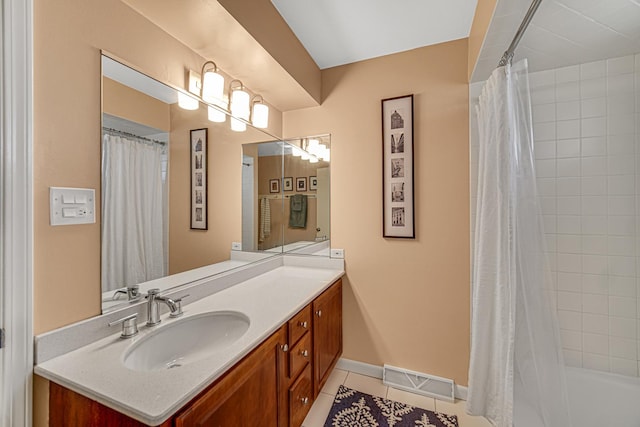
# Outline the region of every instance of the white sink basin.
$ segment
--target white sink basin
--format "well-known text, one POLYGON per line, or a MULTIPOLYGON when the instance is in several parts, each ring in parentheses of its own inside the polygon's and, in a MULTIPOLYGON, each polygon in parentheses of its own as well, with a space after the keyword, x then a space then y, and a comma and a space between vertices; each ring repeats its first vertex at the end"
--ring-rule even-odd
POLYGON ((179 367, 200 360, 228 347, 242 337, 248 329, 250 324, 249 318, 244 313, 229 311, 215 311, 192 316, 169 323, 161 326, 135 343, 125 352, 123 363, 127 368, 138 371, 155 371, 179 367))

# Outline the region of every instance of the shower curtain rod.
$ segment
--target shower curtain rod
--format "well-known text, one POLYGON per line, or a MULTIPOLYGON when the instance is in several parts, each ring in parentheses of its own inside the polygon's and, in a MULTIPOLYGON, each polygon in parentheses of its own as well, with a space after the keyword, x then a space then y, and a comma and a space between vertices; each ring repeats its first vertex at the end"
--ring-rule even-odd
POLYGON ((161 145, 166 145, 166 142, 156 140, 136 135, 131 133, 116 129, 105 127, 101 127, 104 131, 118 134, 143 140, 148 142, 155 143, 161 145))
POLYGON ((538 8, 542 0, 533 0, 533 1, 526 14, 511 43, 499 62, 498 67, 504 66, 511 62, 514 55, 516 49, 521 39, 530 23, 538 8))

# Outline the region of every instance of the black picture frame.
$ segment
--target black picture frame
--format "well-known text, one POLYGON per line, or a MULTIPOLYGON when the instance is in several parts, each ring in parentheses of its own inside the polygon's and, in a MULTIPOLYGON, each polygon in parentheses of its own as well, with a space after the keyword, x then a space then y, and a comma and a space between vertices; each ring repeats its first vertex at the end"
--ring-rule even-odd
POLYGON ((200 129, 194 129, 190 131, 190 184, 191 188, 190 209, 190 228, 194 230, 208 230, 208 211, 207 207, 208 195, 208 179, 208 128, 202 128, 200 129))
POLYGON ((279 193, 280 191, 280 180, 278 179, 270 179, 269 182, 269 189, 270 193, 279 193))
POLYGON ((307 177, 296 177, 296 192, 306 192, 307 190, 307 177))
POLYGON ((284 177, 283 180, 283 191, 288 192, 292 191, 294 190, 293 185, 293 177, 284 177))
POLYGON ((381 100, 382 120, 383 162, 383 238, 402 238, 415 239, 414 175, 413 106, 413 94, 390 98, 381 100))

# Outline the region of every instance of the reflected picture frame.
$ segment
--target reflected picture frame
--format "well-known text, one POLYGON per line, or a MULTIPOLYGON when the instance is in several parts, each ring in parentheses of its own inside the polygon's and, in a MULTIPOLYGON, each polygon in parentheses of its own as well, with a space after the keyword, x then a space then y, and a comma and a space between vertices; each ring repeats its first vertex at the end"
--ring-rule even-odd
POLYGON ((296 177, 296 192, 306 192, 307 190, 307 177, 296 177))
POLYGON ((270 193, 279 193, 280 191, 280 180, 278 179, 270 179, 269 184, 269 189, 270 193))
POLYGON ((195 230, 208 230, 208 211, 207 207, 208 195, 208 128, 201 128, 190 130, 190 171, 191 175, 190 180, 191 191, 190 222, 190 229, 195 230))
POLYGON ((293 177, 284 177, 283 180, 283 191, 288 192, 293 191, 293 177))
POLYGON ((402 238, 415 239, 414 176, 413 107, 413 94, 381 100, 382 119, 383 163, 383 238, 402 238))
POLYGON ((317 176, 309 176, 309 190, 312 191, 317 191, 318 183, 318 181, 317 176))

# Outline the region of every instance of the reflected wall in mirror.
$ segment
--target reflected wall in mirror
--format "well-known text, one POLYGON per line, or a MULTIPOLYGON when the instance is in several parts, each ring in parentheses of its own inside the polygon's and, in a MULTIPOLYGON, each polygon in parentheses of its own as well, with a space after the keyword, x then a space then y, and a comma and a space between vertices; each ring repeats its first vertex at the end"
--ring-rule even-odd
MULTIPOLYGON (((241 197, 242 167, 237 161, 242 155, 242 145, 274 137, 249 125, 244 133, 231 131, 228 116, 223 124, 209 121, 207 104, 200 104, 197 110, 186 110, 178 107, 178 91, 103 55, 102 98, 103 130, 102 135, 102 301, 103 312, 134 299, 148 288, 162 286, 162 282, 155 279, 203 267, 202 275, 216 274, 274 254, 250 254, 231 250, 232 241, 240 241, 242 233, 241 212, 241 197), (190 228, 191 186, 190 158, 190 130, 203 128, 208 129, 208 230, 194 230, 190 228)), ((274 247, 282 246, 283 242, 273 239, 274 247)), ((282 215, 274 205, 273 215, 282 215)))
POLYGON ((243 145, 243 249, 248 250, 275 251, 322 256, 329 256, 330 250, 330 134, 310 137, 243 145))

